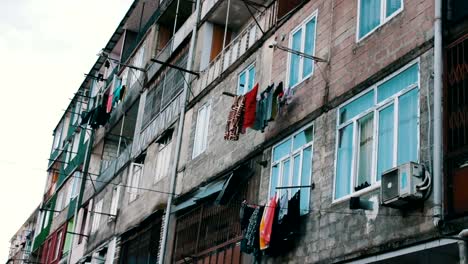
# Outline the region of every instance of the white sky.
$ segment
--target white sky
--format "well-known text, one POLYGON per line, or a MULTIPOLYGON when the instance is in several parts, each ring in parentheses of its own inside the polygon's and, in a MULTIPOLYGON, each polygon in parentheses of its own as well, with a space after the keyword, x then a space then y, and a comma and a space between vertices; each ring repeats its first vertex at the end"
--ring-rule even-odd
POLYGON ((0 263, 5 263, 8 256, 9 240, 26 220, 41 200, 45 185, 47 161, 49 157, 52 141, 52 132, 70 101, 72 96, 84 79, 84 73, 88 73, 97 58, 96 54, 104 47, 133 0, 0 0, 0 149, 0 176, 2 180, 0 187, 0 263))

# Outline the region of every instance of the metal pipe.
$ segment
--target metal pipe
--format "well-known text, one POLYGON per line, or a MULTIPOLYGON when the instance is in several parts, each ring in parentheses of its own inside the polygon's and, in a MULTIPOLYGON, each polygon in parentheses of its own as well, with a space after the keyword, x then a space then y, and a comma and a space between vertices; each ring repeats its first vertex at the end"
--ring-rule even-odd
POLYGON ((434 226, 439 226, 442 219, 442 143, 442 69, 442 22, 441 18, 442 14, 442 0, 435 0, 434 38, 434 114, 434 133, 433 154, 434 164, 433 168, 434 182, 434 197, 433 220, 434 226))
POLYGON ((117 157, 121 156, 120 155, 120 150, 122 138, 122 135, 124 127, 125 117, 125 112, 122 117, 122 123, 120 132, 118 145, 117 152, 117 157))
MULTIPOLYGON (((168 241, 168 236, 170 219, 172 214, 171 211, 173 202, 174 194, 176 190, 176 186, 177 170, 180 156, 181 152, 182 138, 185 118, 186 102, 187 92, 189 88, 189 83, 185 83, 183 91, 181 95, 182 104, 180 108, 178 124, 177 131, 176 148, 172 166, 171 171, 170 190, 169 192, 173 194, 168 195, 167 205, 165 213, 164 221, 163 234, 161 241, 159 258, 157 263, 161 264, 165 263, 167 245, 168 241)), ((195 53, 194 51, 196 43, 197 35, 197 26, 200 20, 200 0, 196 0, 196 4, 195 13, 197 14, 197 18, 192 30, 192 35, 189 50, 187 65, 187 70, 190 71, 192 69, 193 59, 195 53)), ((190 76, 187 71, 186 76, 187 80, 190 76)))
MULTIPOLYGON (((460 240, 458 241, 459 253, 459 263, 462 264, 466 264, 468 263, 467 258, 467 245, 465 240, 460 240)), ((468 229, 464 229, 459 233, 458 237, 462 239, 467 238, 468 236, 468 229)))

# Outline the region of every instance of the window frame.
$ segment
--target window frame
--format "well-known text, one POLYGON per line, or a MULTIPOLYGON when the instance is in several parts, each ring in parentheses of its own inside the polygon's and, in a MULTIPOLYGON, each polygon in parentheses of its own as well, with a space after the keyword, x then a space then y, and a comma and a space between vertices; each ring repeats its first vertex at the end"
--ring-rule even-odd
POLYGON ((129 193, 129 203, 131 203, 136 200, 138 199, 140 193, 139 190, 139 186, 141 182, 144 171, 144 164, 138 163, 131 163, 130 167, 128 180, 127 183, 127 193, 129 193), (138 180, 137 182, 135 176, 135 172, 134 168, 136 167, 140 167, 140 171, 138 176, 138 180))
POLYGON ((172 134, 168 135, 158 143, 158 153, 156 158, 155 169, 156 173, 155 174, 154 181, 155 185, 157 183, 164 178, 167 177, 170 172, 171 166, 170 167, 170 162, 172 154, 173 139, 172 134), (161 170, 161 164, 162 165, 162 169, 164 170, 161 170))
POLYGON ((238 74, 237 83, 237 87, 236 94, 239 95, 244 95, 248 92, 254 88, 255 84, 255 78, 257 74, 255 65, 255 61, 254 63, 252 63, 243 70, 238 74), (242 74, 246 74, 246 78, 245 81, 246 85, 243 88, 243 92, 241 93, 239 93, 240 87, 240 77, 242 74), (253 69, 254 69, 254 81, 253 86, 248 89, 249 87, 248 85, 250 81, 250 70, 253 69))
POLYGON ((198 109, 197 113, 197 117, 195 125, 195 131, 193 143, 192 155, 192 159, 193 159, 199 156, 206 151, 208 144, 208 134, 210 122, 211 112, 211 101, 209 101, 205 103, 198 109), (205 121, 204 128, 200 128, 199 123, 201 122, 200 119, 200 113, 202 109, 204 109, 205 108, 207 112, 204 117, 205 121), (196 144, 202 144, 199 152, 197 154, 196 149, 196 144), (200 129, 204 129, 202 130, 207 132, 204 134, 200 134, 199 136, 199 133, 203 133, 204 132, 199 132, 200 129), (197 143, 197 141, 202 141, 201 143, 197 143), (203 137, 199 139, 198 138, 198 137, 203 137), (203 145, 203 141, 205 141, 204 143, 203 145))
POLYGON ((90 232, 93 234, 97 231, 100 225, 101 221, 101 216, 103 204, 103 199, 101 199, 95 203, 93 207, 93 216, 91 228, 90 232))
MULTIPOLYGON (((294 177, 293 174, 294 165, 293 161, 296 156, 301 156, 299 167, 300 173, 299 181, 302 182, 302 177, 303 153, 304 149, 311 148, 311 165, 310 178, 309 180, 312 185, 313 171, 314 142, 315 140, 315 122, 311 122, 283 139, 279 142, 274 145, 271 150, 271 157, 269 177, 269 182, 267 196, 267 200, 271 199, 270 194, 272 187, 273 182, 272 181, 273 167, 279 164, 277 179, 278 183, 276 187, 291 186, 294 177), (294 150, 294 137, 299 134, 306 130, 312 126, 312 141, 300 146, 298 149, 294 150), (274 158, 274 149, 289 140, 291 140, 291 145, 289 154, 281 157, 279 160, 275 161, 274 158), (282 180, 282 170, 284 161, 290 159, 289 176, 289 180, 288 185, 279 184, 282 180)), ((292 197, 293 193, 288 191, 288 200, 292 197)), ((310 202, 313 195, 309 195, 309 199, 308 203, 310 208, 310 202)), ((296 189, 302 189, 301 187, 296 189)), ((302 211, 300 215, 303 215, 302 211)))
POLYGON ((112 215, 108 217, 112 218, 115 217, 118 213, 120 196, 121 192, 121 185, 119 184, 113 188, 111 202, 110 211, 110 215, 112 215))
MULTIPOLYGON (((293 35, 301 29, 304 33, 304 34, 301 40, 301 45, 300 52, 304 52, 305 48, 305 43, 306 39, 305 36, 306 24, 315 19, 314 41, 313 50, 311 55, 314 56, 316 51, 317 37, 318 15, 318 8, 312 14, 305 19, 289 33, 288 48, 292 49, 293 35)), ((311 73, 304 77, 303 76, 303 69, 304 57, 299 55, 299 62, 298 75, 299 77, 297 83, 291 86, 290 87, 291 71, 291 67, 292 53, 288 51, 287 67, 286 82, 288 88, 292 89, 296 87, 311 77, 312 77, 315 71, 315 62, 316 61, 312 60, 312 69, 311 73)))
MULTIPOLYGON (((395 145, 393 149, 392 162, 393 167, 397 167, 398 139, 398 130, 399 102, 401 97, 415 89, 421 90, 420 78, 421 76, 421 66, 420 59, 418 58, 393 72, 343 103, 337 108, 336 117, 336 125, 335 132, 336 138, 334 160, 334 170, 332 196, 333 197, 332 204, 338 203, 342 201, 350 199, 350 197, 356 196, 373 191, 381 187, 381 180, 377 180, 377 169, 378 159, 377 155, 379 144, 378 140, 379 132, 379 127, 380 111, 392 105, 394 106, 393 121, 393 141, 395 145), (355 147, 357 143, 359 136, 357 124, 359 120, 371 113, 373 113, 373 124, 372 161, 371 185, 360 190, 354 191, 356 176, 358 153, 359 148, 355 147), (336 187, 338 159, 339 136, 340 131, 350 124, 353 124, 352 155, 351 163, 350 186, 350 193, 336 199, 336 187), (378 94, 377 90, 380 85, 393 78, 414 65, 418 65, 417 82, 401 90, 378 103, 378 94), (374 89, 374 102, 373 106, 346 121, 340 124, 340 110, 346 106, 374 89)), ((417 108, 417 117, 418 121, 416 143, 417 153, 417 162, 420 162, 421 141, 420 134, 420 120, 421 116, 420 109, 420 92, 419 94, 417 108)))
POLYGON ((357 43, 361 42, 369 36, 371 35, 381 27, 391 20, 396 16, 402 12, 403 12, 404 8, 404 0, 400 0, 401 2, 401 7, 393 13, 390 16, 386 17, 387 4, 387 0, 378 0, 382 2, 381 3, 380 17, 380 21, 379 25, 374 28, 361 37, 360 36, 361 7, 361 1, 363 0, 358 0, 357 11, 356 42, 357 43))

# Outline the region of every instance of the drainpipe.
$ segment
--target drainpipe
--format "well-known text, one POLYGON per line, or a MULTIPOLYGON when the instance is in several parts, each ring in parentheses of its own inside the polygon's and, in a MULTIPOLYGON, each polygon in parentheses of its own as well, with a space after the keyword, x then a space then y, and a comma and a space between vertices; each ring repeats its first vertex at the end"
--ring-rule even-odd
MULTIPOLYGON (((174 195, 176 190, 176 186, 177 170, 179 162, 181 151, 182 137, 185 118, 186 102, 187 93, 189 88, 189 83, 185 82, 183 91, 181 95, 182 106, 180 108, 178 124, 177 129, 177 134, 175 155, 173 159, 173 164, 171 168, 171 172, 170 189, 168 197, 164 220, 163 235, 161 241, 160 249, 160 253, 158 261, 159 264, 164 264, 165 262, 168 239, 169 226, 174 195)), ((196 7, 195 12, 197 16, 196 22, 192 30, 192 35, 189 49, 187 66, 187 70, 191 70, 193 62, 194 52, 197 36, 197 26, 200 20, 200 0, 196 0, 196 7)), ((189 73, 185 73, 185 80, 190 80, 190 76, 189 73)))
MULTIPOLYGON (((459 242, 458 240, 459 254, 459 263, 462 264, 466 264, 468 263, 467 258, 468 257, 467 250, 467 245, 466 241, 462 240, 460 240, 459 242)), ((464 239, 468 238, 468 229, 465 229, 461 231, 458 236, 460 239, 464 239)))
POLYGON ((434 199, 433 220, 436 227, 440 226, 442 219, 442 143, 442 69, 443 65, 442 56, 442 0, 435 0, 434 38, 434 132, 433 153, 434 165, 433 169, 434 185, 434 199))

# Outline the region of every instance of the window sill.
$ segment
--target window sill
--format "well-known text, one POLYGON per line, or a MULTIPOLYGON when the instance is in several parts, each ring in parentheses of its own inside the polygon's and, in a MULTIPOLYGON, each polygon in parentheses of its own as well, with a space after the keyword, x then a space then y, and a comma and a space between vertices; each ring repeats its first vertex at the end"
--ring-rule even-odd
POLYGON ((332 205, 334 205, 342 203, 348 201, 352 197, 362 196, 362 195, 370 193, 380 188, 381 184, 382 183, 378 182, 371 186, 370 186, 358 191, 345 196, 337 199, 335 199, 332 201, 332 205))

